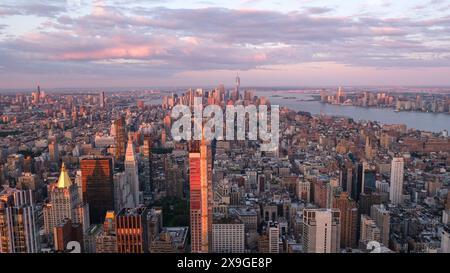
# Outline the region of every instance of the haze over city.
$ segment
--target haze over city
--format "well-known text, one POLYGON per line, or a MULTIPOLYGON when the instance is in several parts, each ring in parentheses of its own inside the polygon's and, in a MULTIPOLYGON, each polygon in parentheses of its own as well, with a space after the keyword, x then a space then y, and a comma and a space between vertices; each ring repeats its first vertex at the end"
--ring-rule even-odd
POLYGON ((158 1, 80 0, 56 1, 52 0, 20 1, 5 0, 0 5, 0 89, 30 88, 40 84, 48 88, 78 87, 180 86, 216 85, 221 82, 232 84, 237 71, 245 81, 244 86, 386 85, 450 85, 450 4, 445 0, 407 1, 324 1, 272 1, 266 0, 228 1, 158 1))

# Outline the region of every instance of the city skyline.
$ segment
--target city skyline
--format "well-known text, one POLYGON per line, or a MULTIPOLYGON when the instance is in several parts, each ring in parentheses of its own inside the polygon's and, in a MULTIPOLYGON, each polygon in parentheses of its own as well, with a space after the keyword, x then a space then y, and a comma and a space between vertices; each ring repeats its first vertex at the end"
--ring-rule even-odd
MULTIPOLYGON (((171 262, 166 261, 171 255, 154 256, 150 267, 161 264, 168 269, 278 269, 284 262, 277 254, 333 253, 348 257, 347 253, 412 253, 450 253, 450 0, 345 0, 237 0, 233 1, 187 0, 2 0, 0 4, 0 255, 14 253, 107 253, 176 254, 171 262)), ((300 260, 289 255, 295 269, 300 260)))
POLYGON ((244 86, 397 85, 424 85, 441 86, 450 85, 449 46, 450 4, 440 0, 408 1, 348 1, 344 4, 337 1, 273 1, 255 0, 247 1, 138 1, 132 4, 119 0, 7 1, 0 5, 0 72, 1 89, 26 88, 40 84, 49 88, 76 87, 102 87, 215 85, 223 80, 231 83, 237 71, 245 79, 244 86))

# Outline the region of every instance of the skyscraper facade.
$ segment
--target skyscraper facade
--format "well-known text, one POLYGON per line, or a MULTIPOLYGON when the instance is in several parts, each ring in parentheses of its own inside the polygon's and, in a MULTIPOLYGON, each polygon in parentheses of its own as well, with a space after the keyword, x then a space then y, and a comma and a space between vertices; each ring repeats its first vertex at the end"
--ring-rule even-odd
POLYGON ((191 144, 189 156, 190 178, 190 216, 191 238, 191 252, 196 253, 205 253, 209 252, 211 246, 209 241, 210 241, 212 230, 212 158, 212 152, 203 138, 202 142, 192 142, 191 144))
POLYGON ((333 208, 336 208, 340 210, 341 231, 340 246, 344 248, 348 247, 351 248, 356 247, 357 243, 358 213, 357 205, 355 201, 350 198, 347 192, 343 192, 333 200, 333 208))
POLYGON ((36 217, 35 204, 33 198, 32 190, 18 190, 13 188, 5 187, 3 191, 0 194, 0 253, 35 253, 39 252, 38 233, 36 222, 36 217))
POLYGON ((67 219, 71 219, 71 223, 77 224, 81 224, 84 230, 88 228, 90 224, 89 223, 88 204, 84 203, 79 194, 78 187, 74 184, 73 184, 65 167, 65 164, 63 163, 58 181, 48 186, 49 202, 43 207, 44 221, 44 228, 45 234, 52 234, 54 228, 67 219))
POLYGON ((307 253, 338 253, 340 246, 340 233, 341 229, 340 218, 340 211, 337 209, 304 209, 303 214, 303 250, 307 253))
POLYGON ((116 226, 117 248, 118 253, 143 253, 148 252, 147 215, 148 209, 144 206, 136 208, 124 208, 117 214, 116 219, 116 226))
POLYGON ((212 253, 244 253, 245 243, 245 225, 240 221, 234 218, 224 218, 219 221, 213 223, 212 228, 212 253))
POLYGON ((380 230, 380 234, 381 242, 382 243, 387 247, 389 246, 390 230, 390 213, 386 208, 385 206, 381 204, 382 205, 373 205, 371 208, 371 218, 373 219, 380 230))
POLYGON ((115 147, 115 156, 116 160, 123 160, 125 156, 126 150, 125 151, 126 141, 126 127, 125 118, 122 116, 120 117, 114 121, 114 127, 115 147))
POLYGON ((125 173, 127 182, 130 186, 132 196, 134 204, 134 208, 138 206, 140 202, 139 197, 139 186, 138 167, 137 156, 136 158, 135 150, 131 136, 128 140, 125 159, 125 173))
POLYGON ((395 157, 394 159, 393 157, 391 164, 390 187, 390 191, 389 198, 392 204, 397 205, 401 203, 402 201, 403 186, 404 172, 404 162, 403 158, 399 157, 395 157))
POLYGON ((114 196, 113 173, 112 159, 107 157, 103 158, 99 157, 100 158, 85 158, 81 160, 82 189, 83 197, 83 201, 89 204, 89 208, 90 222, 92 223, 99 224, 103 222, 105 213, 110 210, 114 210, 114 196))

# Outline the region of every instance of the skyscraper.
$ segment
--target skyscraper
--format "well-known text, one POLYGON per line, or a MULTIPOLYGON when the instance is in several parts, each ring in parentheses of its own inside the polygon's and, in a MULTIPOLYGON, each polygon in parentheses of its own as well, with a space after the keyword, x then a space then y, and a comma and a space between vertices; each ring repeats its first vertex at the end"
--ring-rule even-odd
POLYGON ((112 158, 85 158, 81 160, 82 189, 83 195, 83 200, 89 204, 89 208, 90 222, 92 223, 99 224, 103 222, 105 213, 110 210, 114 210, 114 198, 113 171, 112 158))
POLYGON ((341 228, 340 221, 340 213, 338 209, 303 209, 303 250, 307 253, 336 253, 339 251, 340 243, 340 232, 341 228))
POLYGON ((240 99, 239 88, 240 90, 240 78, 238 73, 236 76, 236 84, 235 89, 234 100, 236 101, 240 99))
POLYGON ((102 90, 99 95, 100 105, 101 108, 104 108, 106 106, 105 101, 105 94, 102 90))
POLYGON ((212 226, 212 152, 210 147, 208 147, 204 139, 200 143, 197 141, 191 143, 189 156, 190 178, 190 216, 191 238, 191 252, 196 253, 208 253, 211 246, 209 240, 211 238, 212 226))
POLYGON ((144 194, 144 198, 149 198, 151 195, 152 187, 151 183, 152 177, 152 151, 151 153, 152 145, 152 140, 150 135, 145 133, 144 138, 143 147, 142 151, 143 165, 144 168, 143 173, 143 180, 139 182, 141 182, 142 187, 144 194))
POLYGON ((147 225, 147 208, 144 206, 136 208, 125 208, 121 210, 118 214, 116 218, 116 227, 117 245, 117 249, 118 253, 143 253, 148 252, 147 225))
POLYGON ((279 253, 280 230, 278 223, 274 222, 269 222, 267 228, 268 235, 269 241, 269 253, 279 253))
POLYGON ((138 166, 137 159, 135 154, 135 150, 131 136, 130 136, 128 140, 125 159, 125 173, 127 182, 130 186, 132 197, 133 197, 134 207, 138 206, 140 202, 139 197, 139 187, 138 166))
POLYGON ((116 160, 123 160, 125 156, 126 136, 126 127, 125 118, 121 115, 119 118, 114 121, 114 126, 115 146, 116 144, 115 151, 115 156, 116 160))
POLYGON ((404 170, 404 162, 403 158, 399 157, 396 157, 392 159, 391 167, 390 186, 390 191, 389 198, 392 204, 397 205, 401 203, 402 201, 404 170))
POLYGON ((86 230, 89 226, 88 204, 84 203, 79 194, 78 187, 74 184, 73 184, 63 163, 61 168, 61 172, 58 181, 49 185, 48 188, 48 193, 51 201, 45 205, 43 209, 44 219, 44 230, 45 234, 52 234, 55 227, 61 224, 66 219, 71 220, 71 223, 78 224, 82 224, 83 230, 86 230))
POLYGON ((56 163, 54 162, 58 163, 59 161, 59 154, 58 143, 57 145, 56 141, 52 141, 48 146, 49 151, 50 161, 56 163))
POLYGON ((389 246, 390 230, 390 213, 382 204, 380 205, 373 205, 371 208, 371 218, 373 219, 380 230, 380 234, 381 242, 382 243, 387 247, 389 246))
POLYGON ((341 232, 340 246, 343 248, 350 247, 348 248, 353 248, 357 246, 357 237, 358 215, 358 211, 356 202, 349 197, 347 192, 343 192, 333 200, 333 208, 336 208, 340 210, 341 232))
POLYGON ((36 222, 35 206, 32 191, 30 190, 18 190, 13 188, 5 187, 3 191, 0 194, 0 253, 35 253, 39 252, 38 233, 36 222))
POLYGON ((361 215, 360 239, 361 244, 362 243, 367 243, 371 241, 375 241, 380 242, 381 240, 381 233, 374 220, 372 219, 367 215, 361 215))

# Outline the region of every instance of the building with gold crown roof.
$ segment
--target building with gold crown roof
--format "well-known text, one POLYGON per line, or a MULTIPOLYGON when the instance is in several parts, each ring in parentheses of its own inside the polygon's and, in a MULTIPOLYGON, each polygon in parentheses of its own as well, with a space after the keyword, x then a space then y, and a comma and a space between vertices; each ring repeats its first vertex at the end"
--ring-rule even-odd
POLYGON ((44 220, 44 230, 45 234, 50 235, 53 233, 54 228, 60 224, 66 219, 70 219, 75 224, 83 224, 83 230, 86 230, 89 226, 88 204, 83 204, 82 198, 79 195, 77 185, 73 183, 63 162, 61 169, 60 175, 57 181, 48 186, 48 191, 49 199, 43 208, 44 220))

